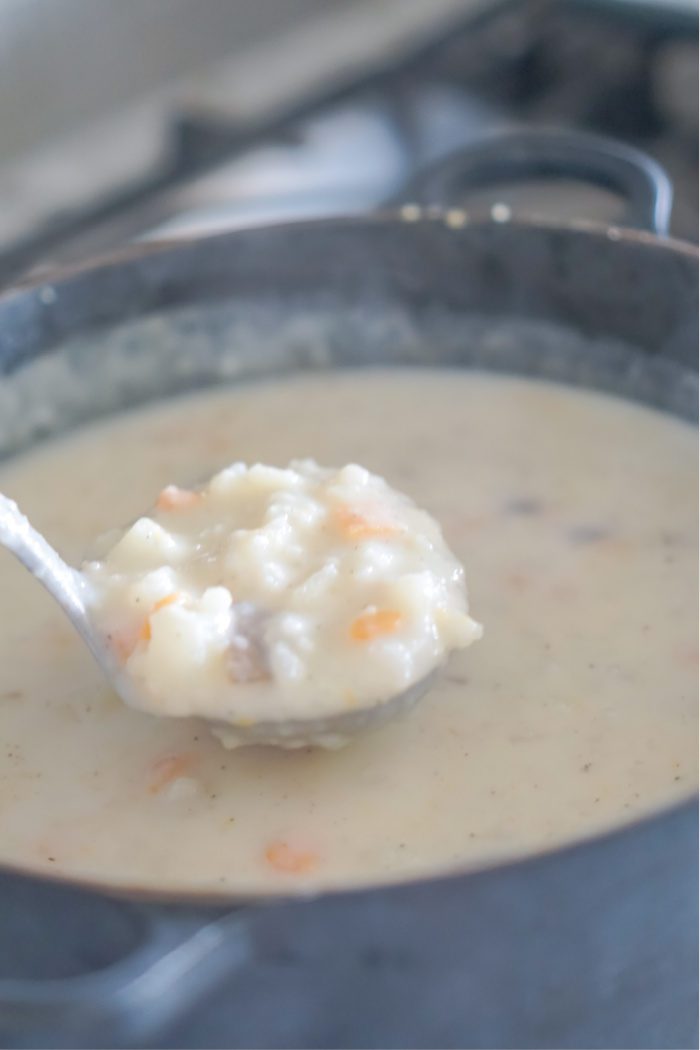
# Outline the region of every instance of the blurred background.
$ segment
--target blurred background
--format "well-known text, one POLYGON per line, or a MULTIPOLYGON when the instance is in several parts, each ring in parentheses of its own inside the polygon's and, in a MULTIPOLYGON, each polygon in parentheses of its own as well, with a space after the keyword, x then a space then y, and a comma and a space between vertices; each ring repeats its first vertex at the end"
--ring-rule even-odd
MULTIPOLYGON (((368 210, 392 198, 417 169, 482 135, 518 125, 585 127, 645 148, 667 168, 677 189, 671 232, 697 240, 698 72, 696 0, 562 0, 558 2, 486 0, 0 0, 0 285, 60 263, 79 261, 137 239, 182 236, 247 224, 368 210)), ((604 192, 568 185, 555 194, 524 190, 512 203, 520 211, 554 209, 559 217, 615 218, 619 204, 604 192)))

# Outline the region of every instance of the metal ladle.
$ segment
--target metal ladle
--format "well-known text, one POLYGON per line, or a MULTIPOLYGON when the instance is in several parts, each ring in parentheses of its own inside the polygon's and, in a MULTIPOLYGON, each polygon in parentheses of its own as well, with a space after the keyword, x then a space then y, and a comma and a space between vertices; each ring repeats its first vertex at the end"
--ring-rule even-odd
MULTIPOLYGON (((49 592, 75 627, 115 691, 128 706, 140 707, 135 686, 94 626, 88 610, 87 583, 82 573, 67 564, 41 533, 34 528, 15 502, 0 493, 0 544, 10 551, 49 592)), ((432 673, 402 692, 370 706, 315 719, 268 721, 240 724, 232 722, 206 720, 212 731, 227 746, 246 744, 272 745, 287 748, 317 745, 331 748, 340 746, 353 736, 382 724, 411 708, 428 691, 433 679, 432 673)))

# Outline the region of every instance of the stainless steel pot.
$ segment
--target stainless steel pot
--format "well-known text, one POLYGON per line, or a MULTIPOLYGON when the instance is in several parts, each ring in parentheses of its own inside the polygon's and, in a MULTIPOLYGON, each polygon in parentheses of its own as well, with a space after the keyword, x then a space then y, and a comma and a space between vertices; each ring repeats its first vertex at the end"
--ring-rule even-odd
MULTIPOLYGON (((127 897, 5 870, 0 873, 0 1028, 4 1045, 101 1046, 160 1045, 162 1027, 190 1010, 189 1027, 161 1038, 210 1046, 681 1047, 697 1045, 697 808, 693 801, 609 835, 512 864, 393 887, 263 903, 254 899, 169 901, 127 897)), ((389 214, 250 230, 182 243, 131 248, 116 256, 9 292, 0 299, 0 447, 7 454, 86 419, 177 390, 312 368, 401 363, 479 367, 548 376, 618 393, 690 418, 696 409, 697 257, 692 247, 631 229, 479 220, 443 198, 486 179, 544 169, 593 178, 626 194, 636 222, 663 228, 669 203, 664 175, 638 155, 594 140, 517 137, 464 153, 411 187, 411 200, 389 214)))

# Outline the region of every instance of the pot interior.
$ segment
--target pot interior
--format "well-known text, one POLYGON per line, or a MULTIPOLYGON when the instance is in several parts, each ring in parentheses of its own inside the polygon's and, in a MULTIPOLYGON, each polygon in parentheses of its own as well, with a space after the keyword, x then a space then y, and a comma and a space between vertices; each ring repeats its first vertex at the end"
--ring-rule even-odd
POLYGON ((230 386, 312 371, 401 366, 479 370, 537 377, 614 394, 692 420, 697 412, 697 378, 690 365, 697 345, 689 303, 676 285, 689 285, 694 264, 689 257, 644 241, 621 244, 598 235, 530 229, 451 231, 441 224, 420 229, 368 224, 359 243, 354 227, 325 229, 320 225, 295 231, 259 231, 259 235, 216 239, 210 253, 204 244, 145 256, 18 293, 5 302, 5 374, 0 384, 0 455, 7 457, 90 421, 142 404, 199 389, 230 386), (639 318, 647 315, 651 299, 666 327, 640 333, 639 318), (619 256, 619 282, 612 290, 603 278, 619 256), (295 242, 302 265, 292 266, 295 242), (529 250, 537 265, 523 266, 529 250), (389 235, 388 245, 376 238, 379 231, 389 235), (667 285, 668 274, 675 272, 676 286, 667 285))
MULTIPOLYGON (((692 366, 694 340, 689 315, 680 320, 654 352, 615 333, 591 332, 589 323, 567 324, 558 319, 459 308, 437 296, 420 300, 392 289, 357 300, 342 287, 308 288, 301 294, 274 287, 240 295, 233 284, 227 296, 151 309, 118 323, 90 323, 56 341, 52 334, 52 311, 58 309, 62 297, 76 295, 75 281, 67 287, 51 283, 25 295, 22 307, 38 314, 49 335, 41 330, 15 354, 12 328, 24 319, 9 314, 10 330, 6 332, 5 373, 0 384, 0 455, 7 456, 84 422, 153 400, 194 390, 313 370, 382 366, 462 367, 539 377, 616 394, 693 420, 697 414, 697 378, 692 366)), ((94 294, 89 274, 78 279, 77 291, 88 297, 94 294)))
POLYGON ((454 230, 441 221, 397 222, 389 218, 362 222, 322 222, 236 233, 159 249, 137 249, 125 258, 6 296, 0 303, 0 453, 4 456, 89 419, 188 390, 311 369, 400 364, 471 367, 544 377, 610 392, 693 419, 697 415, 697 262, 692 250, 636 234, 494 224, 454 230))

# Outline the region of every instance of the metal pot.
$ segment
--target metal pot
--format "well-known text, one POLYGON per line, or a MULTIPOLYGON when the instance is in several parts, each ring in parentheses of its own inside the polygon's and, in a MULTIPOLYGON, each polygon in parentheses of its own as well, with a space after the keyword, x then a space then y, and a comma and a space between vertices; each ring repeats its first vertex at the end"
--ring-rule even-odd
MULTIPOLYGON (((38 878, 7 870, 0 874, 0 1027, 5 1045, 116 1046, 153 1040, 165 1024, 200 1004, 177 1039, 208 1046, 680 1047, 697 1045, 696 806, 695 801, 582 844, 481 871, 396 886, 288 900, 152 900, 38 878)), ((664 175, 638 154, 592 139, 518 136, 467 151, 410 187, 411 200, 392 213, 259 229, 166 245, 136 246, 108 259, 9 292, 0 299, 0 448, 8 453, 85 419, 175 390, 307 368, 412 363, 471 366, 546 376, 613 391, 689 418, 696 408, 697 258, 691 247, 647 233, 585 224, 475 220, 442 195, 505 175, 561 171, 621 189, 633 210, 627 221, 664 229, 670 199, 664 175)))

